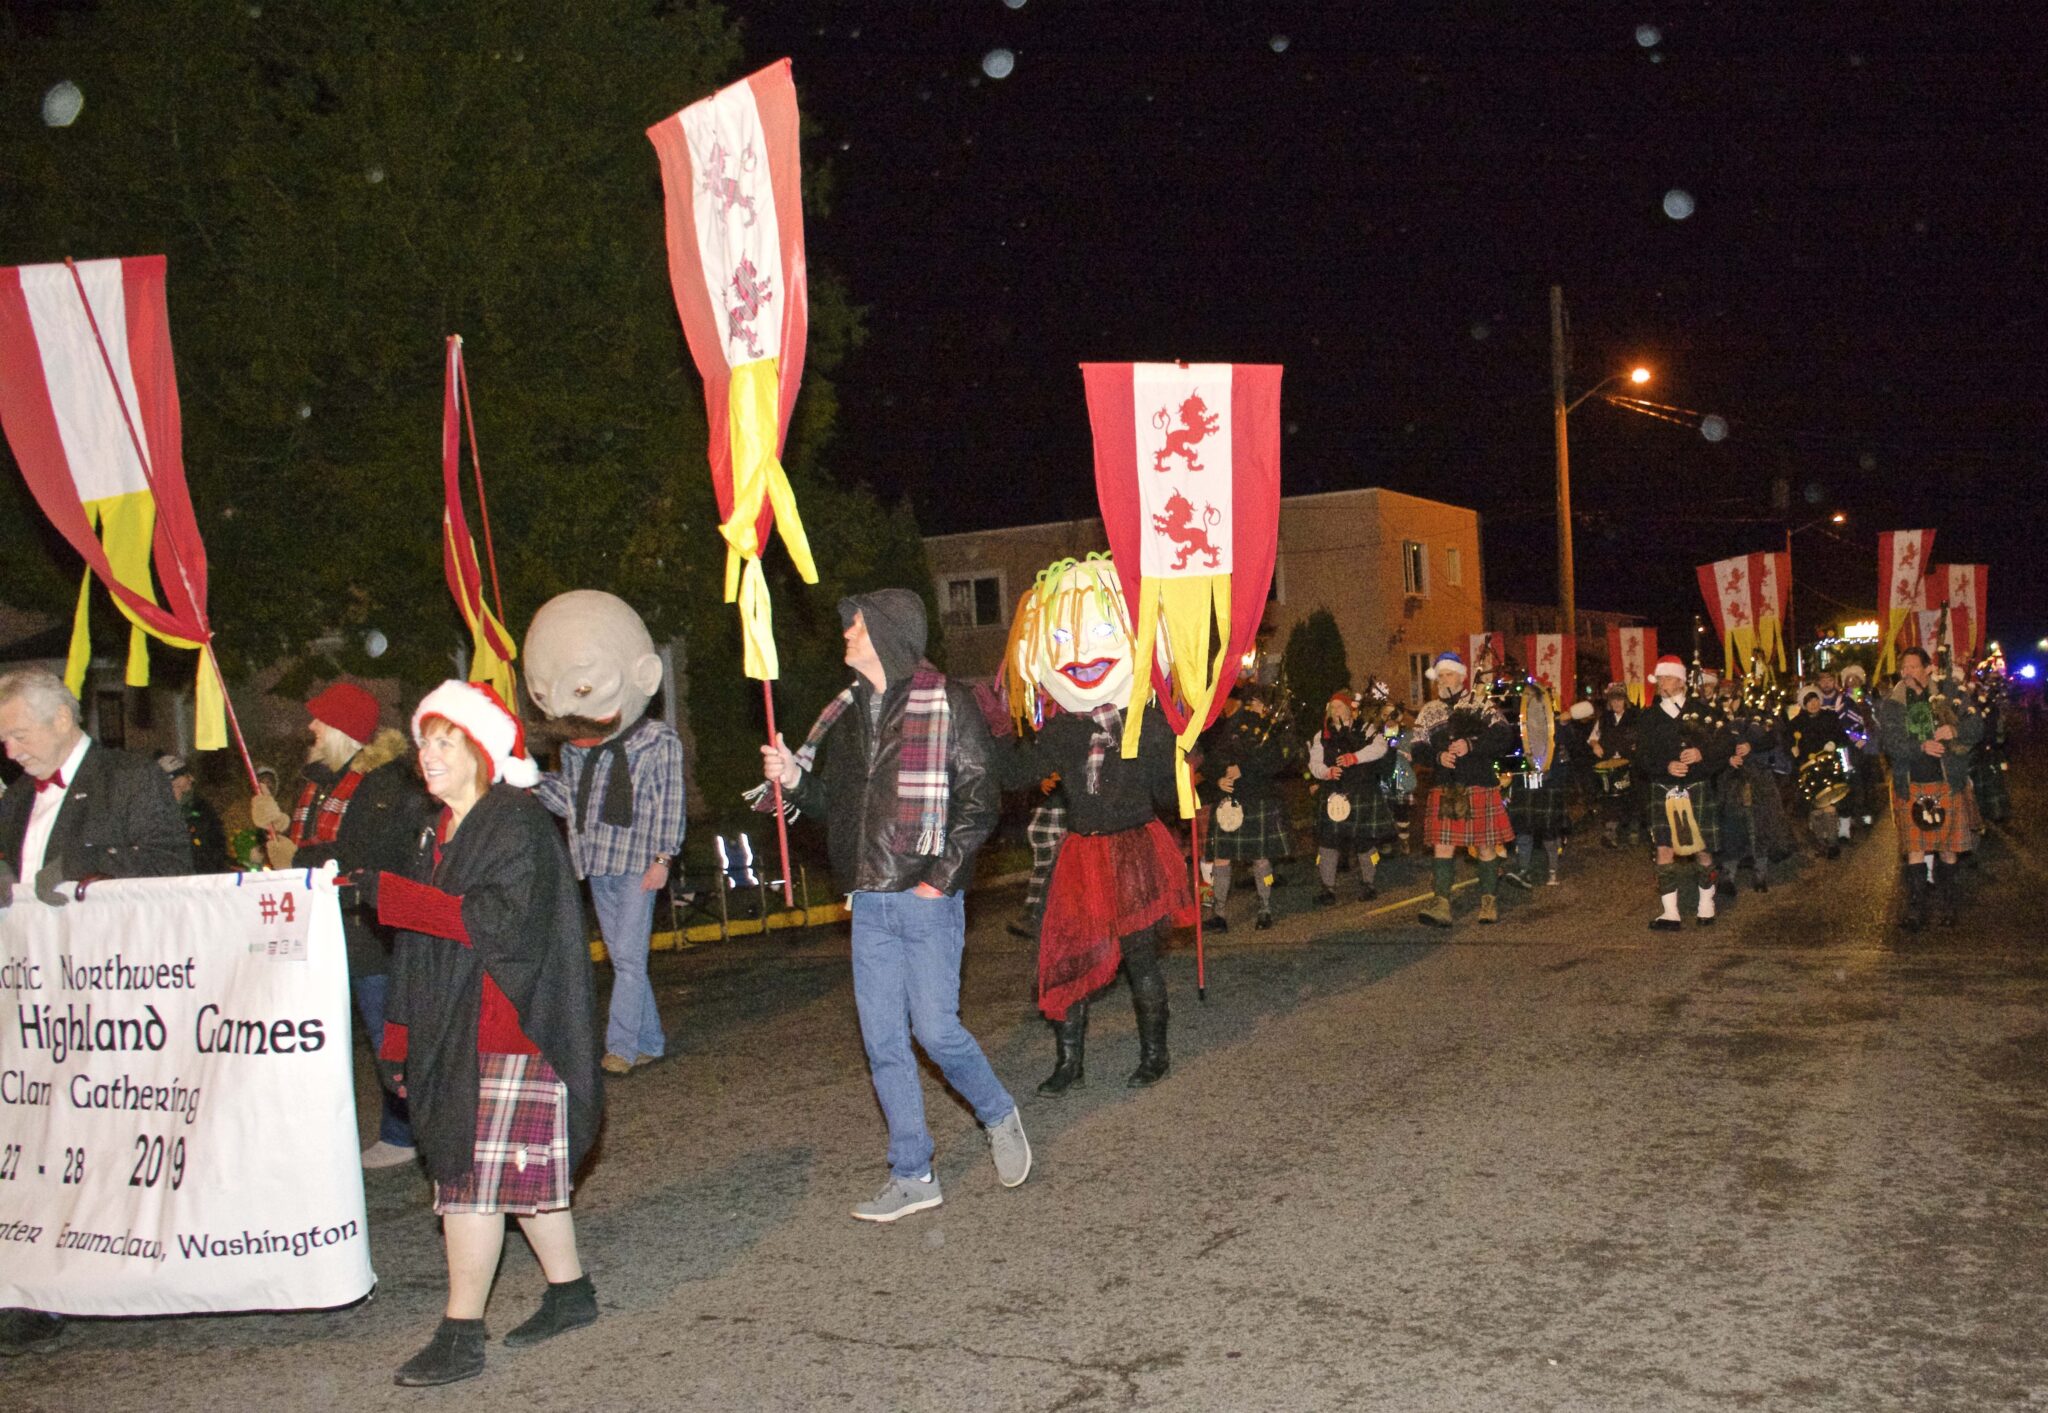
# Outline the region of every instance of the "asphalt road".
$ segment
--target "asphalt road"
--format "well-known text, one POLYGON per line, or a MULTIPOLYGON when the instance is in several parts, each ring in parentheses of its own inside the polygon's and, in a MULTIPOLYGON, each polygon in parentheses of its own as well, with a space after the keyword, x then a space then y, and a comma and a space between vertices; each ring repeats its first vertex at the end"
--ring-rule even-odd
MULTIPOLYGON (((1309 866, 1293 864, 1277 928, 1214 939, 1206 1005, 1195 1001, 1192 955, 1172 955, 1174 1072, 1155 1090, 1123 1089, 1136 1046, 1125 992, 1098 1002, 1087 1089, 1056 1102, 1031 1097, 1052 1048, 1029 1003, 1030 951, 1002 930, 1015 890, 975 899, 963 1012, 1023 1106, 1037 1165, 1023 1188, 1000 1189, 970 1114, 928 1083, 945 1205, 885 1228, 847 1218, 884 1179, 883 1134, 859 1047, 841 932, 708 947, 656 962, 672 1058, 615 1085, 605 1146, 577 1194, 577 1226, 605 1313, 596 1326, 527 1352, 493 1345, 485 1377, 443 1390, 397 1390, 388 1376, 432 1331, 445 1285, 425 1180, 410 1170, 369 1176, 377 1297, 342 1313, 76 1323, 53 1354, 0 1364, 0 1404, 11 1409, 950 1409, 1832 1410, 2048 1408, 2048 946, 2041 933, 2043 780, 2015 773, 2018 828, 1992 841, 1967 882, 1965 927, 1906 939, 1889 926, 1898 887, 1889 829, 1761 896, 1745 891, 1714 929, 1652 935, 1650 865, 1638 853, 1573 848, 1564 887, 1508 896, 1499 926, 1473 925, 1467 888, 1455 931, 1427 932, 1408 909, 1311 908, 1309 866)), ((494 1332, 525 1318, 542 1284, 529 1252, 512 1241, 491 1309, 494 1332)), ((1383 874, 1388 900, 1426 890, 1418 860, 1393 860, 1383 874)))

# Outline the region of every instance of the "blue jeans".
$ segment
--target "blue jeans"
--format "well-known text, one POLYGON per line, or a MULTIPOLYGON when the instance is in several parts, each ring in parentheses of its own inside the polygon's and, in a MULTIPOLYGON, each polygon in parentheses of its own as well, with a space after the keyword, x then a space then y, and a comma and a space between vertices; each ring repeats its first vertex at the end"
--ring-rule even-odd
MULTIPOLYGON (((388 989, 388 975, 351 977, 351 987, 356 1006, 369 1034, 371 1052, 374 1058, 382 1042, 385 1008, 388 989)), ((383 1087, 380 1082, 382 1109, 379 1131, 379 1139, 396 1147, 414 1148, 415 1141, 409 1120, 409 1108, 406 1100, 383 1087)))
POLYGON ((921 1177, 930 1172, 934 1144, 926 1124, 920 1073, 912 1047, 912 1036, 985 1126, 1000 1121, 1017 1107, 959 1017, 960 964, 964 945, 964 896, 957 894, 928 899, 906 892, 857 892, 852 895, 852 957, 855 998, 872 1081, 889 1130, 888 1160, 894 1176, 921 1177))
POLYGON ((642 889, 640 874, 591 875, 588 882, 614 976, 606 1034, 606 1052, 629 1061, 641 1057, 658 1058, 665 1052, 665 1039, 647 969, 656 892, 642 889))

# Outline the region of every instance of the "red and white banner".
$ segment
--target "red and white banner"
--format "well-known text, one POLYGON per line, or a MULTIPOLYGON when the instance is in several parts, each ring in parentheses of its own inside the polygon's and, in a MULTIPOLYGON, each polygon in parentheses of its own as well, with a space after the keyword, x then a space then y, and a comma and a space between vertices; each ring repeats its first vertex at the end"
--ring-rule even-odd
POLYGON ((1657 629, 1649 627, 1610 627, 1608 634, 1611 680, 1626 685, 1630 701, 1639 705, 1645 700, 1648 689, 1649 677, 1658 655, 1657 629))
POLYGON ((1922 605, 1923 582, 1930 565, 1935 533, 1934 529, 1886 531, 1878 535, 1878 602, 1881 639, 1878 669, 1881 674, 1893 669, 1897 647, 1902 646, 1901 630, 1916 628, 1911 617, 1922 605))
POLYGON ((745 671, 764 680, 778 675, 768 594, 758 561, 776 524, 804 582, 817 583, 816 569, 780 457, 801 380, 807 330, 807 279, 802 217, 797 105, 789 61, 784 59, 648 128, 659 157, 664 187, 670 279, 679 315, 705 389, 709 460, 729 554, 724 597, 740 603, 745 671))
MULTIPOLYGON (((210 645, 206 553, 191 505, 182 460, 182 428, 166 302, 164 256, 0 268, 0 423, 36 502, 134 625, 126 679, 131 686, 149 683, 144 633, 201 654, 195 692, 195 745, 202 750, 226 745, 223 692, 210 645), (151 580, 152 565, 161 584, 161 604, 151 580)), ((90 653, 86 593, 80 595, 67 678, 74 691, 81 687, 90 653)))
MULTIPOLYGON (((1135 620, 1137 660, 1151 663, 1151 683, 1183 753, 1220 713, 1242 656, 1257 637, 1278 547, 1280 366, 1237 364, 1121 363, 1082 365, 1094 442, 1097 491, 1112 554, 1135 620)), ((1126 756, 1136 753, 1145 688, 1134 684, 1123 747, 1126 756)), ((1182 815, 1192 814, 1192 798, 1182 766, 1182 815)))
POLYGON ((1954 564, 1934 566, 1925 587, 1926 599, 1922 608, 1936 608, 1945 601, 1949 614, 1948 632, 1955 662, 1959 664, 1974 663, 1984 648, 1988 567, 1983 565, 1954 564))
POLYGON ((1699 566, 1697 572, 1701 590, 1717 634, 1723 643, 1726 672, 1734 673, 1747 663, 1756 642, 1757 605, 1751 571, 1751 556, 1742 555, 1699 566))
POLYGON ((1784 626, 1789 616, 1791 589, 1790 555, 1787 551, 1755 553, 1749 556, 1751 582, 1754 589, 1757 647, 1782 670, 1787 666, 1784 626))
POLYGON ((1575 696, 1575 659, 1576 643, 1574 635, 1547 633, 1524 636, 1521 640, 1524 671, 1546 690, 1555 702, 1569 703, 1575 696))
POLYGON ((1465 658, 1468 671, 1468 681, 1475 683, 1487 678, 1505 664, 1507 657, 1505 633, 1496 631, 1466 634, 1465 658))

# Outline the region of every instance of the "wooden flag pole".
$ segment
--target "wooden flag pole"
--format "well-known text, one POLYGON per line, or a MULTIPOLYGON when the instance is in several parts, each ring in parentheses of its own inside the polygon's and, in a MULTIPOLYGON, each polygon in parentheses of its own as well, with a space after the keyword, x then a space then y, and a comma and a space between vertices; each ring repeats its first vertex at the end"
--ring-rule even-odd
POLYGON ((1201 812, 1198 806, 1190 822, 1191 856, 1191 882, 1195 908, 1195 943, 1197 970, 1197 993, 1199 1002, 1206 1003, 1206 987, 1202 914, 1200 862, 1201 844, 1201 812))
POLYGON ((467 381, 466 360, 462 353, 463 341, 461 335, 455 335, 461 402, 469 436, 474 481, 478 498, 480 516, 486 547, 486 557, 491 573, 494 605, 501 627, 506 621, 480 462, 480 450, 474 423, 473 406, 467 381))
MULTIPOLYGON (((172 560, 204 635, 202 647, 219 686, 226 714, 253 793, 261 793, 261 784, 241 729, 216 653, 211 650, 214 636, 191 582, 174 537, 166 536, 164 542, 170 547, 172 560)), ((141 441, 92 307, 73 259, 67 256, 63 262, 70 273, 96 343, 106 373, 153 500, 157 499, 156 482, 150 460, 141 441)))
MULTIPOLYGON (((782 891, 786 907, 794 909, 795 903, 792 882, 782 784, 779 771, 770 781, 782 874, 782 891)), ((766 714, 768 741, 772 747, 779 741, 771 681, 764 678, 762 684, 766 714)))

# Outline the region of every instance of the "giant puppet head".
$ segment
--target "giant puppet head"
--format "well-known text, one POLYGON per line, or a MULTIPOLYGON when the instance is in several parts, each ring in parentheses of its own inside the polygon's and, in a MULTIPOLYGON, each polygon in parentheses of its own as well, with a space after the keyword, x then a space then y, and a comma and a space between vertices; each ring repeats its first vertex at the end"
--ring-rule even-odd
POLYGON ((523 645, 526 687, 535 704, 571 737, 607 737, 638 719, 662 682, 662 665, 644 621, 624 600, 603 591, 577 590, 556 596, 541 607, 530 624, 523 645))
POLYGON ((1006 656, 1011 710, 1020 721, 1042 722, 1046 697, 1071 713, 1084 714, 1106 704, 1129 708, 1135 674, 1132 627, 1115 567, 1108 555, 1091 555, 1083 560, 1062 560, 1046 568, 1018 602, 1006 656))

